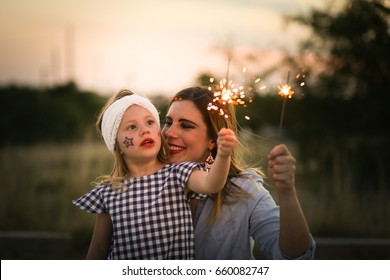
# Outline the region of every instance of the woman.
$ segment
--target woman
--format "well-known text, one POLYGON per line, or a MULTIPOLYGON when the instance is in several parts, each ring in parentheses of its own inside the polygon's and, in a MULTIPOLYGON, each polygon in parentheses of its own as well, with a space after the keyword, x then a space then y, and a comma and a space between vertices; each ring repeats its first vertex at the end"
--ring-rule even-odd
MULTIPOLYGON (((230 171, 227 182, 223 190, 217 194, 206 198, 193 199, 190 203, 194 221, 195 233, 195 254, 197 259, 253 259, 253 244, 257 245, 267 259, 310 259, 314 258, 315 243, 311 235, 296 194, 295 183, 295 161, 285 145, 278 145, 272 149, 268 156, 269 172, 273 180, 278 197, 280 206, 278 207, 269 193, 262 185, 263 181, 260 172, 245 168, 236 152, 232 153, 230 171)), ((237 133, 237 126, 234 109, 232 105, 217 104, 228 117, 219 115, 217 111, 207 109, 213 101, 213 93, 206 88, 198 87, 191 87, 178 92, 172 100, 170 104, 163 129, 164 134, 170 147, 171 162, 194 161, 211 163, 216 154, 216 146, 217 132, 223 127, 229 128, 237 133)))

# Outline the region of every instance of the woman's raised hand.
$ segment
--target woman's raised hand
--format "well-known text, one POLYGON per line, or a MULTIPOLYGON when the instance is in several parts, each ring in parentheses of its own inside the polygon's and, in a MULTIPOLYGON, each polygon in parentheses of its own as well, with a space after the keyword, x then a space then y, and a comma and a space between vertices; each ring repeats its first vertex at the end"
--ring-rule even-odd
POLYGON ((293 190, 295 187, 295 179, 296 161, 287 148, 284 144, 281 144, 276 146, 272 149, 268 155, 268 171, 278 191, 283 192, 287 192, 293 190))

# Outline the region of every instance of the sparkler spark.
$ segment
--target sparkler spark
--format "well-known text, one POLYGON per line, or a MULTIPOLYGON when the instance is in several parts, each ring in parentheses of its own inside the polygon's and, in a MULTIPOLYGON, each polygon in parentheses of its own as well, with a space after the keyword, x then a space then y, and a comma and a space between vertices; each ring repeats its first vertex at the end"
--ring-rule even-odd
POLYGON ((252 97, 249 93, 253 90, 253 88, 240 85, 236 85, 232 79, 228 81, 225 79, 221 79, 219 84, 214 87, 210 86, 207 88, 214 93, 214 98, 212 102, 208 104, 207 110, 212 110, 219 111, 219 114, 225 116, 225 118, 229 118, 228 117, 223 110, 223 109, 219 107, 219 104, 225 105, 228 104, 234 104, 232 105, 247 107, 247 104, 253 102, 252 97))
POLYGON ((282 86, 280 86, 282 87, 278 86, 279 91, 279 95, 290 98, 292 98, 292 96, 294 93, 294 91, 292 90, 290 85, 286 84, 282 86))
POLYGON ((290 71, 288 71, 287 79, 286 84, 282 86, 278 86, 279 91, 278 94, 286 98, 286 97, 291 98, 294 93, 295 92, 291 89, 291 85, 289 83, 290 75, 290 71))
MULTIPOLYGON (((207 109, 212 110, 218 111, 218 113, 228 119, 228 116, 221 107, 220 104, 224 105, 228 104, 232 104, 236 106, 242 106, 246 108, 248 103, 253 103, 251 92, 255 89, 252 87, 248 87, 241 85, 236 85, 233 80, 229 80, 229 76, 230 60, 229 60, 227 69, 226 78, 220 80, 218 84, 213 86, 209 86, 208 89, 214 93, 214 97, 213 101, 209 103, 207 109)), ((261 78, 256 78, 254 81, 255 84, 260 82, 261 78)), ((248 70, 244 67, 242 71, 244 74, 248 70)), ((210 78, 210 83, 214 83, 214 78, 210 78)), ((250 120, 250 116, 245 116, 245 120, 250 120)))

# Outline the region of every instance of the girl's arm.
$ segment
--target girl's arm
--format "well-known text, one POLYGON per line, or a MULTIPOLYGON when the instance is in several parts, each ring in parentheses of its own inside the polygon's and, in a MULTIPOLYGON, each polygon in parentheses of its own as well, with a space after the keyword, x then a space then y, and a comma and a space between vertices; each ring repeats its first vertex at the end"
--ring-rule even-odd
POLYGON ((113 230, 112 228, 112 224, 110 216, 108 213, 101 213, 97 215, 94 230, 91 241, 89 249, 87 254, 86 259, 92 260, 107 259, 108 254, 111 242, 112 234, 113 230))
POLYGON ((236 134, 230 129, 223 128, 219 131, 218 135, 217 144, 218 146, 216 158, 210 170, 210 172, 206 172, 194 169, 191 175, 187 184, 188 188, 193 191, 199 193, 216 193, 223 189, 226 182, 230 167, 231 158, 231 154, 237 142, 236 134))
POLYGON ((269 162, 268 170, 274 182, 276 190, 278 195, 280 207, 280 236, 279 240, 281 249, 284 254, 293 258, 301 255, 311 247, 311 235, 297 196, 295 186, 295 160, 290 153, 285 145, 279 145, 273 148, 268 156, 269 162))

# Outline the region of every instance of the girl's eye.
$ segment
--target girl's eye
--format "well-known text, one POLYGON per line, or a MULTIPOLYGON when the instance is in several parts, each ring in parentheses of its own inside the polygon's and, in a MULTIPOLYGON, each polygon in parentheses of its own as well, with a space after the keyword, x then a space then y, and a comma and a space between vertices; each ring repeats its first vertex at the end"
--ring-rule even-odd
POLYGON ((147 124, 150 125, 154 124, 154 120, 149 120, 148 119, 147 124))
POLYGON ((127 128, 127 130, 132 130, 136 129, 136 125, 129 125, 127 128))

